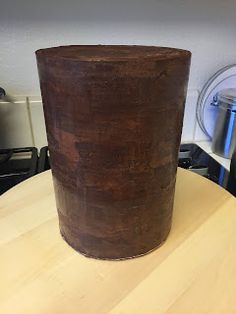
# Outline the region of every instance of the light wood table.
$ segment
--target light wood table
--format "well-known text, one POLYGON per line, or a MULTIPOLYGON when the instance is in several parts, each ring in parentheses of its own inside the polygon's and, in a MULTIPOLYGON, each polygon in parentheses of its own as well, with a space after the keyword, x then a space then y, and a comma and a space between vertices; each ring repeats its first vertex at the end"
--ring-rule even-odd
POLYGON ((59 314, 138 313, 147 314, 152 313, 195 314, 208 313, 218 313, 225 314, 236 313, 236 199, 217 185, 195 174, 179 169, 178 173, 172 230, 165 244, 155 251, 145 256, 125 261, 102 261, 84 257, 68 246, 62 239, 59 233, 51 176, 51 172, 45 172, 26 181, 15 187, 0 197, 0 314, 38 314, 59 314))

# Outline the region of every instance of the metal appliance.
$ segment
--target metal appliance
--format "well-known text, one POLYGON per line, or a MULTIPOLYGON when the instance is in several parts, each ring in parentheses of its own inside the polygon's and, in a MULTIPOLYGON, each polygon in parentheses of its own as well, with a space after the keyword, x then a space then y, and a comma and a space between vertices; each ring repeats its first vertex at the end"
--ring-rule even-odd
POLYGON ((213 135, 212 142, 212 151, 218 155, 227 158, 231 158, 234 151, 236 147, 236 89, 231 88, 225 89, 221 91, 217 94, 217 103, 218 109, 217 118, 213 135))

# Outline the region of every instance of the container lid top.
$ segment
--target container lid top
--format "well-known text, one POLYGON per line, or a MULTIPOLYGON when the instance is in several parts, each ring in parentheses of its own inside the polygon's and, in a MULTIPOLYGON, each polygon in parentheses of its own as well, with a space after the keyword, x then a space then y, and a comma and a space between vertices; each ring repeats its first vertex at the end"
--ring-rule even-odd
POLYGON ((63 46, 41 49, 36 51, 36 55, 39 56, 51 57, 81 61, 125 61, 141 59, 161 60, 164 59, 187 58, 191 57, 191 52, 184 50, 175 48, 161 47, 152 46, 122 45, 74 45, 70 46, 63 46))

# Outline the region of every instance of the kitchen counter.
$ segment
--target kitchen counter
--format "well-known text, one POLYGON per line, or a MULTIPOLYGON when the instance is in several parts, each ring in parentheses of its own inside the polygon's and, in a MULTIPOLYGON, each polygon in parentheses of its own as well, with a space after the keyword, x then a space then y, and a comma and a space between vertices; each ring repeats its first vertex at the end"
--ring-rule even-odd
POLYGON ((0 314, 27 314, 120 313, 156 313, 190 314, 213 313, 236 313, 235 295, 236 287, 236 199, 226 191, 210 181, 189 171, 178 169, 172 230, 166 242, 159 249, 142 257, 124 261, 104 261, 87 258, 75 251, 64 242, 59 234, 58 223, 50 170, 20 183, 0 197, 0 276, 0 314))

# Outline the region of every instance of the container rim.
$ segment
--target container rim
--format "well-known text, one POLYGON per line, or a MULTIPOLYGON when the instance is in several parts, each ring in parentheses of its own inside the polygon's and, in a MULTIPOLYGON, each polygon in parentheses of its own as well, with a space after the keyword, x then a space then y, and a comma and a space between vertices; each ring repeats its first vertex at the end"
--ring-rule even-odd
POLYGON ((64 59, 68 60, 81 62, 85 61, 94 62, 110 62, 129 61, 148 60, 153 61, 173 59, 186 58, 187 59, 191 57, 191 52, 187 50, 176 48, 156 46, 134 45, 68 45, 64 46, 60 46, 47 48, 36 50, 35 55, 36 53, 37 58, 51 58, 64 59))

